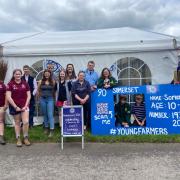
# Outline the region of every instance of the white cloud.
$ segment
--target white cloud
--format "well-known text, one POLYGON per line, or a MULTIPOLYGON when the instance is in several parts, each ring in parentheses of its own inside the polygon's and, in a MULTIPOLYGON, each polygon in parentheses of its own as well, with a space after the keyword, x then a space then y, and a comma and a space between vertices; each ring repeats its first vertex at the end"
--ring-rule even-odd
POLYGON ((110 28, 128 26, 155 31, 163 33, 167 33, 175 35, 180 35, 179 26, 180 28, 179 18, 180 20, 180 1, 176 0, 171 0, 167 1, 161 0, 128 0, 95 0, 60 0, 62 1, 54 0, 15 0, 0 0, 0 20, 1 24, 0 28, 0 32, 21 32, 44 31, 78 30, 94 29, 101 28, 110 28))

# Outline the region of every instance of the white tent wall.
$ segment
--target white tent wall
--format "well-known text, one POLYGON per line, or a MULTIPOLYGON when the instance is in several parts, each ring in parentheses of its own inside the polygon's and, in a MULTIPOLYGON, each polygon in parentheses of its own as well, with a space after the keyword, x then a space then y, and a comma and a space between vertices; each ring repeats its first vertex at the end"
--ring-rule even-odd
POLYGON ((8 71, 5 82, 7 83, 10 79, 11 78, 13 69, 18 68, 22 69, 23 65, 27 64, 27 65, 31 66, 35 63, 41 60, 50 59, 58 63, 64 68, 66 68, 67 63, 73 63, 77 74, 78 70, 84 70, 87 66, 87 62, 90 60, 94 60, 96 64, 96 68, 95 66, 96 71, 100 74, 102 69, 105 67, 111 68, 110 67, 117 61, 124 58, 129 57, 134 57, 144 61, 145 64, 147 64, 151 72, 152 76, 152 84, 163 84, 171 82, 173 74, 173 72, 177 65, 177 52, 172 50, 170 51, 146 52, 132 53, 125 53, 109 54, 105 54, 83 55, 76 55, 54 56, 48 56, 26 57, 4 57, 4 58, 8 63, 8 71))

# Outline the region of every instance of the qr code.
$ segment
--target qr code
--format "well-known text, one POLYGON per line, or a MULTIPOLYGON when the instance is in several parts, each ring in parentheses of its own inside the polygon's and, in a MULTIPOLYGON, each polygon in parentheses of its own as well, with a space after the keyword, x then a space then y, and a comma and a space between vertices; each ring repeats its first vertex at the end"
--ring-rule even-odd
POLYGON ((108 114, 109 113, 108 110, 108 103, 97 103, 97 114, 108 114))

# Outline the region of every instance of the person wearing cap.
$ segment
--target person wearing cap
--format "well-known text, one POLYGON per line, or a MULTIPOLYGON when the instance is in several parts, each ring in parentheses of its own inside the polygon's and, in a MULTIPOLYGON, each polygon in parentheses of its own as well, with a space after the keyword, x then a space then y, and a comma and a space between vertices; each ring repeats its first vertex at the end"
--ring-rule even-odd
POLYGON ((131 124, 130 120, 131 114, 131 110, 130 106, 127 102, 127 98, 126 95, 120 95, 119 100, 119 101, 115 106, 115 110, 116 124, 114 125, 118 126, 129 127, 131 124))

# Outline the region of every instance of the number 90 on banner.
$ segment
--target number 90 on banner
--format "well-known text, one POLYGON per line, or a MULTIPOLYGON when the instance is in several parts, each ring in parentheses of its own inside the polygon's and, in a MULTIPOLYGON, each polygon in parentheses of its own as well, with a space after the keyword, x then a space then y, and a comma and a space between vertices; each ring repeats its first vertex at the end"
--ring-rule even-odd
POLYGON ((106 89, 98 89, 98 97, 102 96, 105 97, 107 96, 107 93, 106 89))

